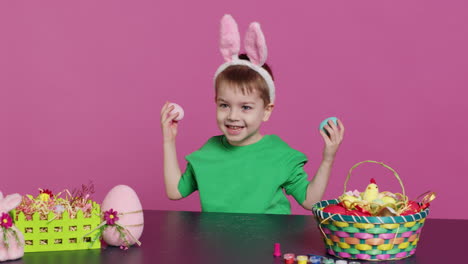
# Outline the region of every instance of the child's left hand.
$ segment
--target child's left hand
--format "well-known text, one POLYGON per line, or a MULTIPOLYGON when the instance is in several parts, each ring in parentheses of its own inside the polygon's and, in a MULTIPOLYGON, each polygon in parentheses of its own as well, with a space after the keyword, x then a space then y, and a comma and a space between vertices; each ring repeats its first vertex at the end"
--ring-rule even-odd
POLYGON ((327 124, 323 128, 328 132, 330 136, 326 136, 328 135, 322 130, 320 130, 320 133, 324 139, 325 145, 323 153, 323 159, 327 161, 333 161, 337 151, 343 139, 344 135, 344 131, 345 129, 343 123, 339 120, 337 120, 338 126, 332 121, 330 119, 327 124))

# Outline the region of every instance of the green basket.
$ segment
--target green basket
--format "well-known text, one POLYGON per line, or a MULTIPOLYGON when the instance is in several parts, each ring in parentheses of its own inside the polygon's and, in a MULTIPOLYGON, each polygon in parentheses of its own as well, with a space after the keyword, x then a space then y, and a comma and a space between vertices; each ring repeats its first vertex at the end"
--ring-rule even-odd
MULTIPOLYGON (((371 216, 358 216, 335 214, 324 212, 322 209, 331 204, 338 204, 340 201, 336 199, 320 201, 313 206, 312 210, 317 220, 318 226, 322 233, 326 248, 328 254, 341 258, 350 259, 356 259, 373 261, 394 260, 409 257, 415 253, 417 244, 426 218, 429 212, 429 208, 415 214, 400 216, 387 216, 383 217, 371 216)), ((359 165, 366 162, 377 163, 392 170, 399 181, 402 182, 395 171, 386 165, 380 162, 370 161, 365 161, 357 164, 351 168, 345 183, 345 189, 352 170, 359 165)))
MULTIPOLYGON (((83 237, 97 227, 101 223, 100 210, 99 204, 93 202, 91 216, 85 218, 81 210, 78 211, 75 218, 70 219, 68 212, 63 212, 61 219, 54 218, 55 214, 51 211, 46 219, 40 219, 39 213, 34 213, 31 220, 27 220, 21 211, 16 218, 14 216, 14 222, 17 228, 23 233, 25 241, 24 252, 35 252, 58 251, 70 250, 93 249, 97 249, 101 247, 100 239, 90 236, 83 237)), ((11 215, 16 216, 16 211, 13 211, 11 215)))

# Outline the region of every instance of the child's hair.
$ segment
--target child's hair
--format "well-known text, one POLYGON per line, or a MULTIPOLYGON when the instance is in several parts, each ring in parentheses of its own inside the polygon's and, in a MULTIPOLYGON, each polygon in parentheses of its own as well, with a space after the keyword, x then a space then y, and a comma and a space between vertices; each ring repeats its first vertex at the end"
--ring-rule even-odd
MULTIPOLYGON (((219 87, 223 84, 227 85, 241 91, 243 94, 250 93, 254 91, 257 91, 264 103, 264 107, 271 103, 268 85, 263 77, 259 73, 247 66, 243 65, 233 65, 228 67, 217 76, 215 80, 215 91, 217 95, 219 87)), ((273 80, 274 80, 271 68, 265 63, 261 67, 268 72, 273 80)), ((246 60, 250 61, 246 54, 240 54, 238 59, 246 60)))

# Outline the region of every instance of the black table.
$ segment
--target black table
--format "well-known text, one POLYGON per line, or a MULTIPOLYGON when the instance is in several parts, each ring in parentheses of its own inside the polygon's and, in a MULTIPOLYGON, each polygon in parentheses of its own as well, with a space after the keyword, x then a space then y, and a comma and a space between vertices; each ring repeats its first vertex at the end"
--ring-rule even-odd
MULTIPOLYGON (((325 248, 313 215, 275 215, 184 212, 172 211, 152 211, 145 211, 145 229, 141 239, 142 247, 133 247, 125 251, 115 247, 109 247, 99 250, 85 250, 39 253, 26 253, 22 259, 6 263, 133 263, 178 263, 183 264, 214 263, 218 264, 245 263, 271 263, 275 264, 284 263, 281 258, 272 257, 274 243, 280 243, 282 253, 308 254, 325 255, 325 248)), ((468 243, 463 239, 468 237, 468 220, 428 219, 425 224, 414 256, 406 259, 395 261, 382 261, 378 263, 468 263, 468 258, 464 257, 468 251, 468 243)), ((377 263, 361 261, 361 263, 377 263)))

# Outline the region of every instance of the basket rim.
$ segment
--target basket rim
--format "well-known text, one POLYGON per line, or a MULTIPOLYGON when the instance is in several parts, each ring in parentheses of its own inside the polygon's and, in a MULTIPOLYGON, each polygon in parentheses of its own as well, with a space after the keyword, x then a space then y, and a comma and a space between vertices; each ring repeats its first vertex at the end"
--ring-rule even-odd
POLYGON ((382 217, 376 216, 356 216, 346 215, 327 213, 320 209, 328 205, 340 203, 338 199, 333 199, 331 200, 323 200, 318 202, 313 205, 312 210, 315 216, 319 217, 323 219, 327 219, 337 221, 355 223, 381 224, 396 224, 401 223, 412 222, 420 220, 426 218, 429 213, 429 208, 426 208, 425 210, 415 214, 406 215, 402 216, 386 216, 382 217))

